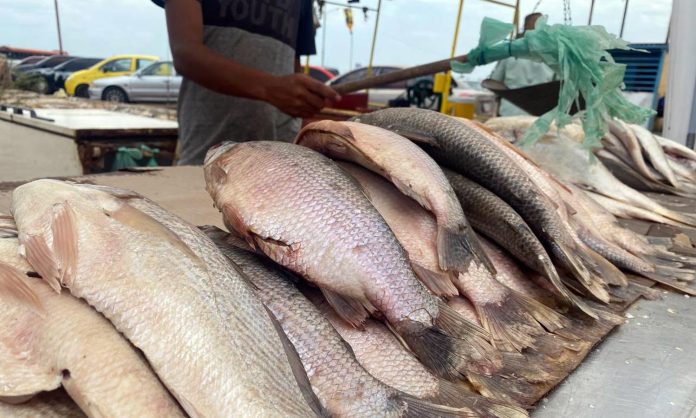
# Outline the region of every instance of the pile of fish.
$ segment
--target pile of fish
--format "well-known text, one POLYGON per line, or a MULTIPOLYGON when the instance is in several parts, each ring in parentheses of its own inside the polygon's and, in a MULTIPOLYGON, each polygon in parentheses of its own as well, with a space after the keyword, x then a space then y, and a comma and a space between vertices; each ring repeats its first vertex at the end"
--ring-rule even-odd
MULTIPOLYGON (((575 143, 580 134, 570 128, 547 136, 531 149, 520 150, 512 144, 528 121, 495 119, 487 126, 421 109, 385 109, 346 122, 322 121, 307 125, 292 143, 274 142, 223 143, 209 150, 204 167, 207 188, 228 230, 190 225, 146 198, 124 189, 41 179, 18 187, 12 195, 12 215, 0 218, 0 413, 20 417, 51 411, 56 416, 129 417, 322 416, 351 417, 524 417, 531 406, 577 366, 594 344, 622 321, 621 311, 638 297, 659 298, 654 282, 694 295, 689 283, 695 278, 696 252, 682 236, 652 240, 625 227, 614 215, 627 216, 599 198, 633 207, 651 202, 662 223, 688 228, 694 215, 667 207, 619 181, 602 164, 610 155, 633 170, 642 154, 641 181, 690 196, 696 158, 670 143, 648 149, 646 138, 624 154, 609 145, 595 157, 575 143), (663 164, 652 159, 665 149, 663 164)), ((616 122, 624 135, 638 130, 616 122)))

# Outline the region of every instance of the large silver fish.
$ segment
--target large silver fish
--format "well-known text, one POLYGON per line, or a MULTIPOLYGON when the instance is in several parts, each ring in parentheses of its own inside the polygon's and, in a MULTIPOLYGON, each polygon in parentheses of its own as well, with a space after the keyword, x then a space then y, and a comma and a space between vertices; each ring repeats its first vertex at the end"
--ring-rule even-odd
MULTIPOLYGON (((381 110, 354 118, 360 122, 379 126, 396 132, 416 142, 439 163, 473 180, 499 196, 515 209, 558 260, 583 283, 592 286, 592 278, 580 257, 585 255, 570 235, 556 212, 556 206, 528 176, 522 168, 504 152, 500 149, 501 145, 496 142, 505 140, 493 138, 494 134, 474 122, 456 119, 433 111, 413 108, 409 109, 397 108, 381 110)), ((594 315, 590 310, 586 310, 587 315, 594 315)))
POLYGON ((489 335, 478 327, 467 322, 430 293, 417 279, 410 266, 405 252, 388 226, 353 179, 328 158, 305 147, 286 143, 262 142, 226 143, 209 151, 205 165, 207 187, 217 207, 222 211, 226 224, 247 240, 250 245, 321 288, 329 301, 345 319, 358 327, 371 311, 379 311, 424 364, 443 377, 460 380, 471 368, 488 374, 498 367, 500 360, 495 351, 485 340, 489 335))
MULTIPOLYGON (((442 407, 413 397, 383 383, 370 374, 356 359, 351 349, 317 308, 295 286, 293 278, 267 260, 263 261, 255 254, 226 241, 226 235, 220 231, 212 231, 211 236, 224 252, 249 278, 256 287, 256 292, 278 321, 289 340, 295 348, 305 368, 311 385, 322 404, 332 417, 462 417, 485 415, 479 412, 473 397, 468 405, 457 408, 442 407)), ((507 411, 514 408, 503 408, 507 411)))
POLYGON ((231 411, 248 411, 255 415, 293 416, 310 417, 313 413, 301 394, 276 331, 263 306, 245 280, 231 265, 208 238, 198 230, 153 204, 129 192, 108 192, 99 186, 78 185, 52 180, 38 180, 19 187, 13 192, 12 210, 19 230, 19 239, 29 262, 56 291, 65 286, 74 296, 82 298, 103 314, 137 347, 142 351, 156 373, 191 417, 227 417, 231 411), (143 211, 154 213, 157 219, 143 211))
MULTIPOLYGON (((3 325, 0 331, 0 398, 30 396, 40 392, 54 390, 62 386, 89 417, 182 417, 186 416, 141 356, 105 318, 82 301, 64 293, 59 295, 39 279, 25 276, 26 266, 20 270, 0 260, 0 289, 19 288, 29 290, 31 298, 22 301, 15 298, 7 298, 7 292, 0 292, 0 321, 3 325)), ((1 245, 13 246, 16 252, 19 246, 16 239, 4 238, 1 245)))
POLYGON ((354 162, 388 179, 403 193, 412 198, 425 208, 433 213, 437 220, 437 251, 440 268, 444 270, 466 271, 471 261, 484 264, 491 271, 492 266, 483 253, 477 240, 448 181, 437 163, 415 144, 403 137, 385 129, 355 122, 340 122, 325 120, 307 125, 297 136, 295 143, 314 149, 332 158, 354 162))

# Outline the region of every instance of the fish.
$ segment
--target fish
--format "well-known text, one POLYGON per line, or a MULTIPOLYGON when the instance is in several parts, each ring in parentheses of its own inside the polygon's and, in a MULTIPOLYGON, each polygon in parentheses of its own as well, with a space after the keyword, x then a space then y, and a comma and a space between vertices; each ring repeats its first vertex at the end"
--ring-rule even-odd
POLYGON ((561 180, 604 195, 623 202, 655 213, 686 225, 696 225, 696 218, 692 215, 677 212, 663 206, 639 192, 625 185, 613 176, 601 162, 590 156, 588 152, 575 144, 560 137, 553 137, 530 146, 525 149, 526 153, 538 164, 561 180))
POLYGON ((346 321, 357 327, 372 313, 380 312, 419 359, 439 376, 453 380, 461 380, 470 369, 490 374, 499 366, 499 355, 487 341, 488 333, 460 317, 432 294, 420 283, 410 266, 405 252, 388 226, 353 179, 328 158, 306 147, 281 142, 257 141, 242 143, 224 143, 208 151, 204 165, 207 188, 217 208, 221 210, 226 226, 240 235, 256 250, 321 288, 328 301, 346 321))
POLYGON ((593 311, 584 301, 570 291, 563 283, 549 255, 543 245, 531 229, 518 213, 504 201, 494 194, 476 183, 450 170, 445 172, 457 195, 468 218, 476 230, 485 235, 506 249, 520 261, 535 271, 544 275, 561 293, 565 299, 589 312, 593 311))
POLYGON ((46 282, 58 292, 65 288, 74 296, 83 299, 100 312, 135 346, 141 350, 157 375, 191 417, 226 417, 230 411, 251 410, 258 414, 305 417, 315 415, 300 391, 271 319, 246 280, 203 233, 151 202, 132 192, 104 187, 51 180, 37 180, 18 187, 12 194, 12 212, 18 227, 20 242, 27 259, 46 282))
POLYGON ((654 137, 663 149, 665 153, 691 160, 696 162, 696 151, 677 142, 667 138, 657 135, 654 136, 654 137))
POLYGON ((312 388, 330 416, 343 417, 456 417, 481 416, 471 396, 470 407, 455 408, 437 405, 417 398, 385 384, 369 373, 357 360, 350 347, 317 308, 298 289, 294 283, 298 280, 284 272, 267 260, 265 262, 252 252, 227 242, 224 234, 217 231, 214 239, 226 256, 240 268, 253 283, 260 298, 277 320, 298 354, 305 368, 312 388))
MULTIPOLYGON (((556 212, 556 207, 537 185, 531 180, 520 166, 501 150, 502 144, 495 141, 508 142, 496 138, 494 133, 474 122, 456 119, 433 111, 411 108, 407 109, 397 108, 381 110, 355 117, 356 121, 386 128, 413 140, 440 164, 474 181, 493 192, 505 201, 519 213, 554 256, 583 283, 593 286, 594 281, 581 258, 586 254, 578 248, 556 212)), ((589 315, 593 317, 593 312, 580 308, 589 315)))
MULTIPOLYGON (((28 277, 19 269, 0 261, 0 287, 21 287, 31 292, 32 298, 19 301, 15 298, 7 298, 5 291, 0 294, 0 320, 3 325, 0 336, 0 399, 31 396, 42 391, 52 391, 62 386, 76 403, 90 416, 139 417, 182 417, 186 416, 142 357, 108 321, 84 302, 65 293, 59 294, 39 279, 28 277)), ((18 240, 5 238, 1 241, 12 241, 16 251, 19 247, 18 240)))
POLYGON ((677 179, 669 163, 666 158, 665 154, 660 145, 654 137, 652 133, 643 127, 635 124, 628 124, 629 129, 632 129, 641 145, 653 167, 666 179, 669 184, 676 188, 680 188, 680 183, 677 179))
POLYGON ((641 142, 636 135, 636 132, 632 129, 630 125, 624 122, 619 119, 615 119, 612 123, 609 123, 609 130, 624 146, 631 159, 632 165, 637 171, 647 179, 659 183, 660 179, 655 171, 648 166, 643 156, 643 148, 641 142))
POLYGON ((391 228, 413 262, 412 253, 418 258, 418 264, 427 266, 437 282, 448 280, 453 286, 454 292, 446 296, 452 296, 461 293, 469 298, 475 305, 484 327, 491 335, 495 347, 503 351, 519 351, 528 347, 534 347, 536 338, 545 333, 545 329, 554 330, 563 327, 561 318, 554 312, 528 298, 514 293, 495 280, 488 269, 481 265, 469 267, 468 271, 450 275, 443 271, 437 271, 435 224, 435 220, 430 213, 415 205, 409 206, 409 198, 401 194, 391 185, 377 176, 357 166, 344 163, 341 167, 353 176, 360 184, 370 200, 391 228), (408 212, 408 218, 403 215, 408 212))
POLYGON ((484 265, 492 272, 492 266, 483 253, 454 193, 438 164, 416 145, 407 139, 390 131, 373 126, 354 122, 341 122, 325 120, 312 123, 303 128, 296 138, 295 143, 315 150, 334 159, 354 162, 388 179, 403 193, 434 214, 437 220, 437 252, 439 264, 442 270, 466 271, 472 261, 484 265))
POLYGON ((584 189, 588 196, 618 218, 641 219, 652 222, 675 226, 676 227, 683 227, 683 224, 675 220, 644 208, 633 205, 624 201, 589 190, 584 189))
POLYGON ((413 200, 400 192, 392 185, 378 176, 354 164, 343 162, 338 162, 339 166, 358 182, 370 201, 387 223, 399 242, 407 253, 412 268, 423 284, 434 294, 441 297, 449 297, 457 295, 458 291, 452 282, 457 273, 443 270, 438 263, 437 244, 437 224, 435 218, 413 200))
POLYGON ((43 392, 22 403, 16 404, 7 403, 0 401, 0 416, 8 418, 88 418, 67 394, 63 389, 59 389, 48 392, 43 392))
POLYGON ((666 184, 659 182, 655 182, 644 177, 633 168, 613 153, 609 152, 605 149, 594 152, 596 156, 618 180, 628 186, 640 191, 650 191, 670 194, 682 196, 691 196, 691 194, 683 190, 678 189, 666 184))

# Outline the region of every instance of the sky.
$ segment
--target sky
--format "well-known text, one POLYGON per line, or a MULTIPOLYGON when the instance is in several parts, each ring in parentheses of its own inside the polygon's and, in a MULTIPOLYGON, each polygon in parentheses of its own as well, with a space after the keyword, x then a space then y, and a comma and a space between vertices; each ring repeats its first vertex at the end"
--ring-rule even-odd
MULTIPOLYGON (((59 6, 64 49, 73 55, 104 57, 124 53, 138 53, 155 54, 166 60, 170 56, 163 10, 147 0, 59 0, 59 6)), ((458 4, 458 0, 383 0, 376 45, 374 65, 410 66, 446 58, 450 54, 458 4)), ((42 49, 58 49, 53 0, 0 0, 0 45, 42 49)), ((660 43, 665 42, 671 9, 671 0, 630 0, 623 38, 630 42, 660 43)), ((317 55, 310 58, 311 64, 321 64, 323 51, 324 65, 338 68, 342 73, 351 68, 350 53, 351 36, 346 26, 343 10, 340 6, 326 5, 326 28, 319 28, 316 35, 317 55)), ((456 51, 457 55, 463 54, 476 45, 481 21, 486 16, 506 21, 512 21, 513 9, 480 0, 465 0, 456 51)), ((368 11, 367 21, 360 10, 354 10, 353 45, 353 57, 352 66, 368 64, 376 14, 368 11)), ((597 0, 592 24, 604 25, 609 32, 619 34, 625 0, 597 0)), ((533 10, 538 2, 537 11, 548 14, 550 23, 564 23, 564 0, 520 0, 522 17, 533 10)), ((569 0, 573 25, 587 24, 591 0, 569 0)), ((477 69, 469 78, 482 80, 491 70, 491 65, 477 69)), ((376 7, 378 0, 360 0, 360 6, 376 7)), ((342 3, 346 0, 333 0, 342 3)), ((515 0, 503 0, 511 3, 515 0)))

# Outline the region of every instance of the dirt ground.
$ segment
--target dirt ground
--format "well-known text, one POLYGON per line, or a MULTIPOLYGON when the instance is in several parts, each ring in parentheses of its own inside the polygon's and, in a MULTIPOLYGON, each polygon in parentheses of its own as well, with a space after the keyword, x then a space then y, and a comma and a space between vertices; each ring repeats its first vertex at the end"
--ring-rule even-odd
POLYGON ((13 89, 3 90, 0 86, 0 104, 19 106, 30 108, 91 109, 102 109, 167 120, 176 120, 176 104, 142 104, 116 103, 65 96, 62 90, 53 95, 42 95, 37 93, 13 89))

